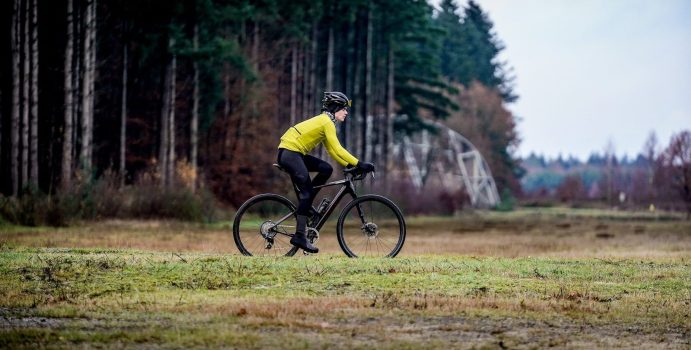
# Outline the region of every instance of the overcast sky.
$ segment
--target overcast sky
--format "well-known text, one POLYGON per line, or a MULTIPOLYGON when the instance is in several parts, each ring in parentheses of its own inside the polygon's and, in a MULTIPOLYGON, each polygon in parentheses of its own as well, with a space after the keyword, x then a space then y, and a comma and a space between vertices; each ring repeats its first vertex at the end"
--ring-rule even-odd
MULTIPOLYGON (((496 33, 507 47, 500 58, 513 67, 516 77, 516 91, 521 98, 508 107, 520 118, 519 129, 522 140, 518 153, 523 156, 535 151, 550 157, 573 155, 584 160, 593 151, 602 152, 609 141, 613 143, 617 154, 634 156, 640 152, 649 132, 655 131, 660 143, 666 145, 671 135, 684 129, 691 130, 691 0, 476 0, 494 22, 496 33)), ((459 0, 464 7, 467 1, 459 0)))

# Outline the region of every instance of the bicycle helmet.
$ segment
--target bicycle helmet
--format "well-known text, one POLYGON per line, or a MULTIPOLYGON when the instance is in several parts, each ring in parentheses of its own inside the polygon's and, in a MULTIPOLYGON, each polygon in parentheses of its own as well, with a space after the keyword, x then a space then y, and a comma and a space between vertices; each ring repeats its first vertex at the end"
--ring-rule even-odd
POLYGON ((341 109, 351 106, 352 102, 344 93, 335 91, 333 92, 324 92, 324 96, 322 102, 322 110, 334 113, 341 109))

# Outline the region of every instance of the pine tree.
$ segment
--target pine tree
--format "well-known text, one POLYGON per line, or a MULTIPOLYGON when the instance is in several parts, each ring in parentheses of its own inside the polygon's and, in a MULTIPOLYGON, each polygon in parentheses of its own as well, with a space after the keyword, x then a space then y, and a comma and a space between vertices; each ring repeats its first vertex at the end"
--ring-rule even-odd
POLYGON ((462 20, 458 13, 459 9, 454 0, 444 0, 440 5, 441 10, 435 21, 437 25, 445 30, 441 46, 440 55, 441 74, 453 81, 460 82, 461 68, 465 64, 464 60, 469 59, 459 54, 464 51, 462 20))
POLYGON ((461 53, 461 70, 455 78, 467 87, 472 81, 476 80, 489 87, 498 89, 506 102, 514 102, 518 98, 513 91, 513 78, 508 75, 506 65, 498 61, 498 56, 504 47, 493 30, 493 24, 489 17, 475 1, 471 0, 464 10, 461 37, 464 44, 461 53))
POLYGON ((443 31, 433 23, 432 14, 432 9, 427 3, 402 0, 400 4, 394 4, 394 8, 400 8, 395 17, 391 16, 387 19, 389 28, 393 33, 395 65, 395 98, 400 107, 399 113, 407 117, 402 120, 398 120, 395 126, 397 130, 406 133, 414 132, 428 127, 421 114, 426 113, 437 118, 444 118, 448 116, 450 111, 459 107, 447 97, 446 93, 455 90, 442 80, 440 75, 438 51, 440 47, 440 39, 443 31))

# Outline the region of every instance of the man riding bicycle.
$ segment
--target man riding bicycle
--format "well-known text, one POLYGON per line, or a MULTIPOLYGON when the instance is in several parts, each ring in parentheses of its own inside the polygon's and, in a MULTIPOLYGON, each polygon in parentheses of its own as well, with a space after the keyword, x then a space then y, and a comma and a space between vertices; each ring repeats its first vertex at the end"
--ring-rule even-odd
POLYGON ((344 121, 352 101, 348 99, 346 95, 340 92, 324 92, 322 108, 322 113, 290 127, 283 135, 280 142, 277 160, 278 164, 289 173, 298 193, 297 222, 295 236, 290 240, 291 244, 311 253, 317 253, 318 249, 306 238, 306 226, 313 202, 319 190, 313 187, 325 184, 334 170, 327 162, 307 154, 320 143, 324 144, 330 156, 343 167, 354 166, 363 172, 374 172, 374 164, 360 161, 342 147, 337 137, 335 123, 344 121), (309 171, 318 173, 312 180, 309 175, 309 171))

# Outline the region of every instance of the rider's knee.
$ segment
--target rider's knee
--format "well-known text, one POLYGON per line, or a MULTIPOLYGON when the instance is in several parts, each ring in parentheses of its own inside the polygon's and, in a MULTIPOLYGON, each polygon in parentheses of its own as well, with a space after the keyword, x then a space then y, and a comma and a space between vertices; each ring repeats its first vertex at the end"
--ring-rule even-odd
POLYGON ((293 177, 293 181, 301 188, 308 184, 310 180, 309 175, 310 174, 294 174, 293 177))

